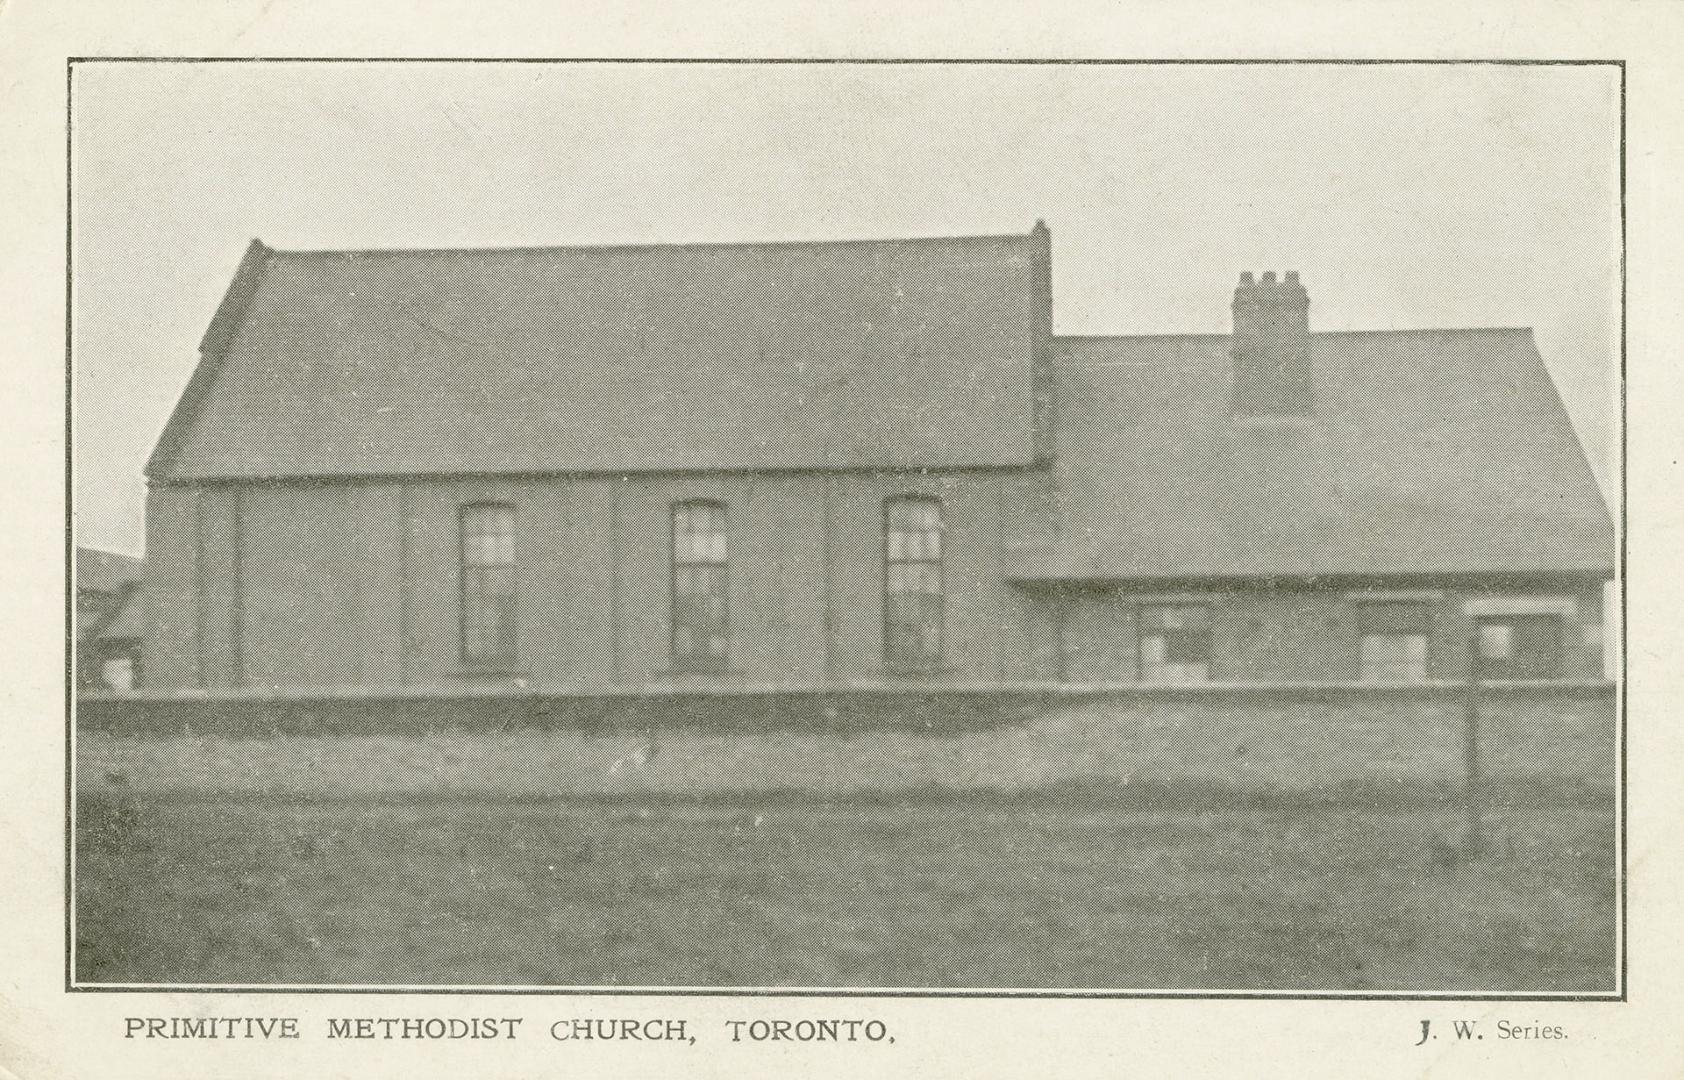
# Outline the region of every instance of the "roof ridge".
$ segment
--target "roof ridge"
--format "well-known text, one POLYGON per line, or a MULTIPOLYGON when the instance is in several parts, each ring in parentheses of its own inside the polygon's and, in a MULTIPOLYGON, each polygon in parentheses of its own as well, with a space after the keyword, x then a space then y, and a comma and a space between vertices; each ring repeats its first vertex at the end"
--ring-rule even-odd
POLYGON ((651 251, 741 250, 759 248, 832 247, 906 244, 942 244, 1014 241, 1028 241, 1033 238, 1033 232, 904 237, 743 241, 709 241, 608 244, 487 246, 483 247, 349 248, 269 248, 270 254, 294 257, 345 257, 569 253, 611 253, 651 251))
POLYGON ((97 547, 85 544, 76 544, 76 551, 99 555, 116 556, 116 557, 141 561, 143 556, 126 552, 119 551, 109 548, 97 547))

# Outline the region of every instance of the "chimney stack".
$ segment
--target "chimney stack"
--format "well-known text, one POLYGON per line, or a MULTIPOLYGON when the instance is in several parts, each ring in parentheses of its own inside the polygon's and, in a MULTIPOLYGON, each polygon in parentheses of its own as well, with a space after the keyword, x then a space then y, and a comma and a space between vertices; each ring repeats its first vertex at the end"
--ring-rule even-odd
POLYGON ((1264 272, 1258 282, 1249 271, 1242 273, 1234 295, 1232 350, 1234 378, 1233 411, 1238 416, 1303 416, 1311 411, 1313 392, 1309 351, 1308 298, 1297 271, 1288 271, 1280 282, 1273 271, 1264 272))

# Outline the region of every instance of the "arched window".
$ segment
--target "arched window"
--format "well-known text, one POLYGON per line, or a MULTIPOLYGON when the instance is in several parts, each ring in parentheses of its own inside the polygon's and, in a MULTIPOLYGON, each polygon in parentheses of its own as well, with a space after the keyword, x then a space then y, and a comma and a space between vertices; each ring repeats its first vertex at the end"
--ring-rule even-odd
POLYGON ((884 505, 884 643, 885 667, 893 673, 923 673, 938 670, 943 664, 943 568, 944 526, 941 500, 929 496, 907 495, 889 498, 884 505))
POLYGON ((728 669, 728 567, 726 507, 711 501, 690 501, 675 504, 672 510, 672 575, 671 646, 673 671, 682 672, 719 672, 728 669))
POLYGON ((517 618, 514 507, 505 504, 481 503, 464 506, 460 514, 461 652, 465 663, 488 665, 508 664, 515 659, 517 618))

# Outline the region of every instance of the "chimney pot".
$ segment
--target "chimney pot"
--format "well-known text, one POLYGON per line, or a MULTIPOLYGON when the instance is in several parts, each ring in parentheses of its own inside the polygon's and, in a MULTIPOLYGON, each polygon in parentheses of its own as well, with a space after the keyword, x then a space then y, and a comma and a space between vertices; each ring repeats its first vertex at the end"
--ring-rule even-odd
POLYGON ((1274 271, 1265 271, 1262 276, 1262 284, 1267 285, 1271 285, 1275 283, 1276 276, 1274 271))
POLYGON ((1240 276, 1240 285, 1245 286, 1254 284, 1254 274, 1250 271, 1243 271, 1240 276))
POLYGON ((1291 270, 1285 272, 1285 283, 1291 285, 1299 284, 1299 272, 1295 270, 1291 270))

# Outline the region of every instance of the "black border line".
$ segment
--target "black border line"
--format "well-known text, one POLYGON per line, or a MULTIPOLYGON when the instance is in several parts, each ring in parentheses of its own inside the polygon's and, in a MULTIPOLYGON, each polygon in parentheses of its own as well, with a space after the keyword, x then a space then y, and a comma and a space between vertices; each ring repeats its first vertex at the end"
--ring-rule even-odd
POLYGON ((1627 275, 1628 240, 1627 197, 1627 73, 1624 61, 1619 63, 1619 147, 1618 158, 1620 225, 1619 444, 1619 573, 1620 663, 1616 699, 1616 739, 1618 744, 1616 778, 1619 790, 1618 899, 1620 915, 1619 978, 1620 1001, 1627 1001, 1629 941, 1628 920, 1628 843, 1627 698, 1629 658, 1628 617, 1628 560, 1629 514, 1628 499, 1627 368, 1628 308, 1627 275))
POLYGON ((73 334, 73 195, 72 170, 74 139, 72 102, 75 62, 66 62, 65 205, 65 459, 64 464, 65 536, 64 540, 65 584, 64 610, 66 729, 64 748, 65 802, 65 861, 64 866, 65 954, 67 990, 74 989, 74 838, 75 834, 74 755, 75 660, 74 497, 74 468, 72 448, 74 439, 73 334))
POLYGON ((1201 1000, 1448 1002, 1628 1002, 1629 923, 1627 853, 1628 814, 1626 716, 1629 661, 1628 629, 1627 238, 1627 75, 1625 59, 1272 58, 857 58, 811 57, 474 57, 141 56, 67 56, 66 60, 65 257, 65 982, 65 993, 157 993, 436 996, 854 998, 914 999, 1201 1000), (1106 990, 681 988, 643 987, 274 986, 259 984, 77 984, 74 971, 74 761, 75 711, 73 379, 73 212, 73 84, 77 64, 519 64, 779 66, 1250 66, 1384 66, 1615 67, 1619 74, 1619 343, 1619 676, 1616 691, 1618 854, 1616 869, 1619 943, 1617 990, 1604 993, 1381 992, 1106 990))
POLYGON ((1448 59, 1444 58, 1182 58, 1020 58, 986 57, 914 58, 758 57, 661 57, 649 56, 519 57, 443 56, 369 57, 341 56, 88 56, 68 56, 69 63, 357 63, 368 64, 413 63, 487 64, 760 65, 867 66, 1245 66, 1261 67, 1284 66, 1617 66, 1624 68, 1624 60, 1585 58, 1448 59))
POLYGON ((1520 996, 1512 994, 1449 991, 1437 994, 1422 992, 1387 993, 1283 991, 1066 990, 956 989, 939 990, 850 988, 820 989, 746 988, 587 987, 405 986, 308 986, 165 984, 80 984, 67 987, 69 993, 151 993, 432 996, 623 997, 715 997, 825 999, 876 998, 893 999, 994 1000, 1036 999, 1108 1001, 1121 1000, 1359 1001, 1439 1003, 1479 1002, 1532 1003, 1625 1003, 1624 993, 1541 994, 1520 996))

